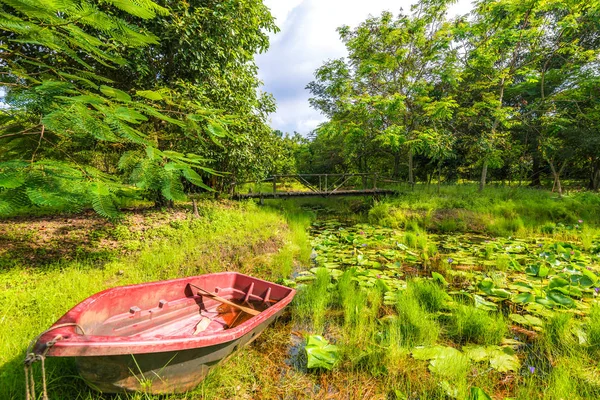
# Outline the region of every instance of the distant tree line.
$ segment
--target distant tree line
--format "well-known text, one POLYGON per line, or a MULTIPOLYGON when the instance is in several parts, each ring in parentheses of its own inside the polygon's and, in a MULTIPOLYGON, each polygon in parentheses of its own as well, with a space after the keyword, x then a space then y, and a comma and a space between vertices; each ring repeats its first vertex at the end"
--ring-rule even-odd
POLYGON ((344 26, 338 30, 349 57, 326 61, 315 73, 315 79, 307 87, 311 94, 310 104, 329 118, 307 140, 300 140, 296 149, 297 168, 305 172, 377 172, 405 180, 409 183, 439 181, 453 182, 460 178, 477 180, 482 191, 489 179, 527 183, 538 187, 543 176, 550 176, 558 193, 562 193, 561 180, 567 178, 581 181, 592 190, 600 189, 600 2, 576 0, 479 0, 470 14, 452 19, 447 18, 449 0, 422 0, 412 7, 410 14, 385 12, 377 17, 370 17, 355 28, 344 26))

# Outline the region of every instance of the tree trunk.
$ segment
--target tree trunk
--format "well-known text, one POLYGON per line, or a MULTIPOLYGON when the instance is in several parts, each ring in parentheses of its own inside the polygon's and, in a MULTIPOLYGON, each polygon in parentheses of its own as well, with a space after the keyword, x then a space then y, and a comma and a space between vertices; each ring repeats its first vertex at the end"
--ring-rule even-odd
POLYGON ((192 199, 193 211, 193 215, 195 218, 199 218, 200 217, 199 213, 196 199, 192 199))
POLYGON ((441 163, 439 163, 438 166, 438 175, 437 188, 437 192, 438 196, 440 194, 441 176, 441 163))
POLYGON ((600 159, 597 160, 593 162, 592 163, 592 170, 590 178, 590 189, 594 191, 598 191, 600 188, 600 159))
POLYGON ((482 169, 481 178, 480 180, 479 191, 482 192, 486 184, 487 174, 488 165, 488 161, 486 158, 483 162, 482 169))
MULTIPOLYGON (((560 198, 561 196, 562 198, 562 189, 560 179, 560 172, 562 172, 562 167, 561 170, 557 172, 553 161, 548 161, 554 180, 554 184, 553 191, 555 187, 556 188, 560 198)), ((564 164, 563 167, 564 169, 564 164)))
POLYGON ((170 202, 159 190, 155 190, 153 194, 154 200, 154 208, 156 209, 160 209, 166 207, 170 207, 170 202))
POLYGON ((392 172, 392 178, 397 179, 400 175, 400 154, 396 153, 394 153, 394 164, 392 172))
POLYGON ((414 187, 414 183, 413 166, 413 157, 414 157, 412 149, 409 149, 408 154, 408 164, 409 172, 408 170, 409 176, 409 184, 414 187))
POLYGON ((533 169, 531 177, 531 181, 530 186, 533 187, 541 187, 541 178, 540 180, 541 173, 541 164, 539 156, 536 151, 535 153, 534 151, 533 158, 533 169))

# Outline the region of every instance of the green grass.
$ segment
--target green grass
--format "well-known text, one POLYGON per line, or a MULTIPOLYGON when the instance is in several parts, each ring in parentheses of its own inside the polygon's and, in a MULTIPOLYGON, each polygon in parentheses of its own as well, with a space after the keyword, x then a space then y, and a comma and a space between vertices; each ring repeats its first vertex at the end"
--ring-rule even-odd
POLYGON ((593 306, 588 319, 585 325, 585 331, 587 336, 588 351, 591 357, 598 358, 600 355, 600 306, 596 304, 593 306))
MULTIPOLYGON (((227 270, 236 270, 274 281, 288 276, 297 259, 306 258, 306 238, 299 232, 307 230, 302 225, 307 220, 297 220, 288 227, 284 216, 272 210, 258 208, 254 203, 227 204, 224 208, 216 203, 201 203, 202 217, 196 220, 191 217, 156 226, 135 235, 118 226, 114 232, 124 243, 135 242, 136 250, 121 257, 111 257, 106 260, 81 258, 69 261, 58 261, 38 267, 24 263, 0 272, 0 300, 3 305, 0 315, 0 372, 0 399, 20 398, 24 392, 22 361, 29 340, 48 327, 71 307, 92 294, 113 286, 173 278, 227 270)), ((61 359, 50 359, 47 365, 51 398, 76 398, 96 398, 78 377, 71 363, 61 359)), ((146 217, 146 223, 151 223, 153 214, 146 217)))
POLYGON ((496 236, 519 236, 524 237, 534 234, 553 234, 560 230, 566 236, 583 236, 576 227, 598 227, 600 223, 600 195, 587 192, 573 192, 559 198, 551 192, 533 189, 512 187, 487 187, 484 192, 479 192, 475 185, 444 186, 439 194, 418 185, 414 191, 406 190, 398 197, 385 199, 375 205, 369 213, 369 222, 376 224, 405 229, 411 224, 417 224, 423 229, 444 233, 457 232, 481 232, 496 236))
POLYGON ((310 284, 303 285, 298 288, 298 292, 294 300, 294 317, 298 320, 300 324, 309 324, 313 333, 320 335, 325 327, 327 309, 332 297, 330 288, 331 282, 331 278, 328 272, 325 268, 318 268, 316 274, 316 279, 310 284))
POLYGON ((448 328, 448 336, 458 343, 473 343, 485 345, 492 345, 499 344, 508 331, 506 322, 501 314, 492 314, 469 305, 458 305, 452 314, 448 328))
POLYGON ((511 284, 525 257, 534 251, 553 251, 556 242, 585 252, 596 272, 600 250, 600 195, 589 193, 570 193, 560 200, 548 192, 512 187, 489 187, 480 195, 474 186, 465 186, 443 187, 440 194, 419 187, 396 198, 385 198, 378 202, 363 198, 268 200, 263 207, 253 202, 201 202, 199 219, 162 212, 149 213, 106 226, 91 228, 84 238, 67 231, 64 242, 74 244, 62 253, 44 241, 43 230, 27 230, 27 221, 15 220, 13 229, 0 233, 0 240, 16 245, 0 255, 3 265, 0 277, 0 398, 21 399, 24 391, 22 361, 27 342, 81 300, 107 287, 232 269, 280 282, 312 268, 327 252, 312 248, 318 229, 329 229, 319 243, 331 246, 328 255, 344 258, 350 266, 339 266, 340 276, 325 268, 316 268, 314 280, 300 285, 289 316, 278 321, 254 342, 214 369, 198 388, 187 394, 158 397, 141 393, 103 397, 85 386, 70 360, 51 359, 47 362, 50 398, 207 399, 255 398, 375 398, 466 399, 472 386, 480 387, 495 398, 538 399, 600 399, 600 308, 589 293, 591 308, 587 310, 556 308, 548 312, 539 329, 526 325, 519 331, 510 331, 509 313, 519 313, 528 307, 497 298, 488 311, 463 302, 467 291, 491 299, 477 287, 483 278, 501 289, 511 284), (490 368, 489 361, 472 361, 463 353, 435 361, 413 359, 415 347, 444 346, 462 351, 463 346, 497 346, 516 337, 523 343, 518 350, 520 369, 504 373, 490 368), (341 348, 342 360, 332 372, 308 371, 302 365, 302 335, 321 334, 341 348), (431 280, 432 271, 441 272, 449 283, 431 280), (490 236, 525 238, 516 244, 507 239, 493 240, 490 236), (528 251, 512 252, 518 243, 528 243, 528 251), (376 227, 370 234, 366 225, 350 226, 367 222, 376 227), (310 230, 314 220, 324 222, 310 230), (382 271, 393 272, 380 279, 382 271))
MULTIPOLYGON (((397 313, 397 317, 393 318, 390 328, 394 336, 399 340, 396 344, 408 347, 434 344, 438 339, 440 332, 440 328, 435 319, 426 309, 422 303, 417 290, 407 290, 400 295, 395 305, 397 313)), ((428 302, 425 304, 433 304, 428 302)))
POLYGON ((441 311, 445 308, 447 303, 450 298, 446 292, 437 284, 431 281, 425 280, 415 280, 408 282, 406 293, 407 296, 416 298, 420 305, 428 312, 433 313, 441 311))

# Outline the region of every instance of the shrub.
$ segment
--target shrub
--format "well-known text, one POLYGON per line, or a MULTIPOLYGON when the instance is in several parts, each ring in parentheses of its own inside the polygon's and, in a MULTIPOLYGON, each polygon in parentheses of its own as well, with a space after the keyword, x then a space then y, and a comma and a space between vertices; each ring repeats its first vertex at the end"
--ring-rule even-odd
POLYGON ((556 228, 556 224, 552 222, 546 222, 540 229, 541 233, 548 234, 552 234, 554 233, 556 228))
POLYGON ((369 222, 373 224, 384 225, 388 222, 390 217, 391 211, 391 207, 389 203, 383 203, 379 202, 372 207, 369 211, 368 216, 369 222))

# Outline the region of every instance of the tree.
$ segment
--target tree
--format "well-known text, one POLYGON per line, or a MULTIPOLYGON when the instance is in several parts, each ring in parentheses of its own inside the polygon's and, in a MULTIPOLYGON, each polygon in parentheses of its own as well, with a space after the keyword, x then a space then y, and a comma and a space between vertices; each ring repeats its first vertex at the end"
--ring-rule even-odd
POLYGON ((389 153, 393 158, 393 175, 398 176, 402 152, 406 151, 408 158, 408 182, 414 185, 413 158, 415 153, 426 151, 427 145, 424 141, 438 133, 443 122, 452 116, 456 103, 453 97, 456 80, 455 62, 457 57, 450 45, 452 40, 450 26, 446 23, 445 16, 449 2, 441 0, 419 2, 412 10, 412 15, 400 14, 396 19, 390 12, 385 12, 379 17, 369 18, 355 29, 345 26, 339 29, 340 35, 349 52, 348 60, 334 60, 323 65, 315 74, 316 80, 307 85, 313 96, 310 100, 311 105, 330 117, 337 130, 355 146, 353 154, 357 160, 359 172, 367 172, 366 164, 369 157, 382 152, 389 153))
POLYGON ((206 119, 199 122, 195 130, 191 132, 183 132, 175 127, 170 127, 167 131, 163 128, 162 141, 166 147, 183 152, 193 152, 207 159, 207 166, 224 173, 205 177, 217 189, 223 189, 232 181, 262 178, 269 167, 263 164, 270 158, 263 156, 269 147, 268 141, 273 139, 267 120, 268 114, 275 111, 275 103, 272 96, 261 92, 254 55, 267 50, 269 43, 269 34, 278 31, 270 11, 261 0, 178 0, 174 1, 158 0, 159 4, 168 9, 170 13, 145 22, 143 27, 161 39, 159 43, 153 44, 142 49, 131 48, 122 50, 121 55, 133 62, 124 70, 106 69, 106 74, 118 84, 118 88, 127 91, 134 87, 166 87, 176 91, 181 98, 191 104, 198 102, 217 116, 219 112, 228 116, 223 122, 223 129, 218 128, 209 135, 203 135, 202 130, 211 129, 206 119))
POLYGON ((526 55, 534 43, 538 33, 536 24, 532 22, 537 0, 530 1, 512 0, 484 0, 476 3, 472 21, 468 21, 464 18, 457 21, 455 28, 456 35, 462 49, 463 76, 462 80, 468 86, 465 91, 468 95, 463 98, 461 117, 465 120, 469 130, 474 137, 476 145, 473 149, 480 161, 481 175, 479 190, 483 190, 486 184, 489 166, 500 166, 502 148, 507 145, 508 131, 514 124, 514 108, 506 104, 506 92, 517 76, 523 74, 526 67, 526 55))
POLYGON ((134 3, 111 1, 102 4, 103 10, 93 2, 69 0, 54 1, 2 0, 0 4, 0 48, 3 71, 0 83, 6 90, 4 100, 8 107, 1 108, 0 161, 0 214, 26 206, 68 206, 75 209, 91 203, 96 211, 105 216, 117 216, 116 197, 146 189, 158 190, 168 199, 183 198, 181 178, 199 186, 206 187, 197 171, 204 169, 205 160, 195 154, 178 152, 161 146, 158 136, 161 125, 193 129, 198 121, 219 122, 207 115, 206 108, 196 103, 180 102, 175 92, 167 89, 124 91, 114 87, 111 79, 101 74, 102 68, 121 68, 129 62, 118 53, 124 48, 143 48, 159 43, 156 36, 116 15, 125 13, 128 19, 140 21, 169 13, 166 9, 149 0, 134 3), (137 175, 133 185, 122 182, 117 174, 119 168, 113 155, 124 153, 139 157, 145 170, 137 175))

